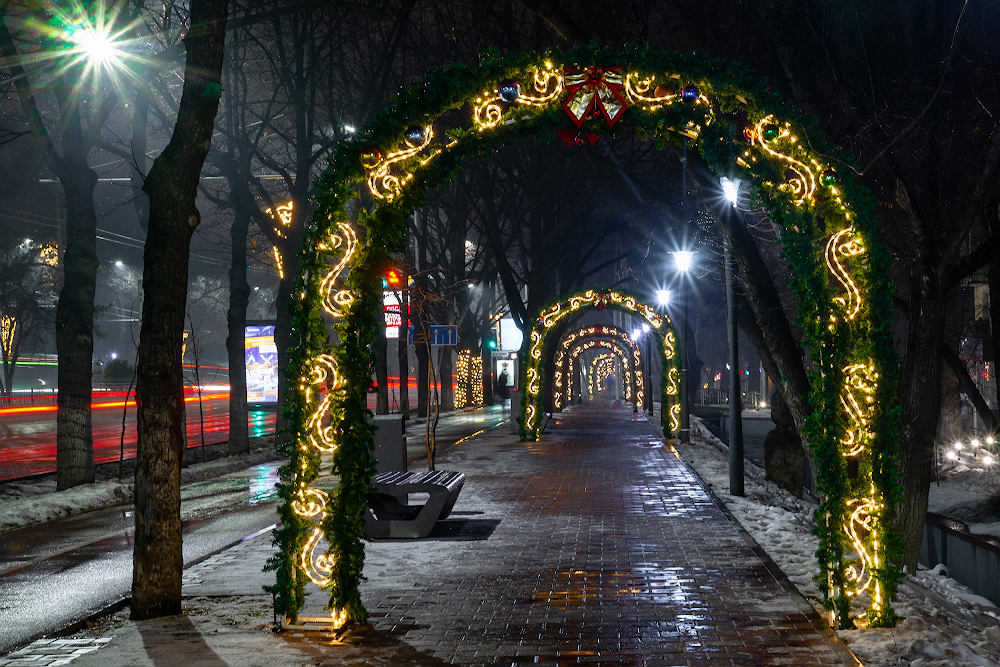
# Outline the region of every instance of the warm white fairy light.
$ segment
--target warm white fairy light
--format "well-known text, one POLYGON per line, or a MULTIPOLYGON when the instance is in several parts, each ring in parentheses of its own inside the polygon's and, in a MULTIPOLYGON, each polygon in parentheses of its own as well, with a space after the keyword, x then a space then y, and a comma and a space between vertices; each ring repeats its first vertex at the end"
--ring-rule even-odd
POLYGON ((14 316, 3 314, 0 318, 0 348, 4 352, 5 357, 9 358, 13 356, 13 344, 16 331, 17 321, 14 316))
POLYGON ((329 235, 328 243, 319 244, 318 249, 326 254, 340 249, 339 257, 330 270, 325 273, 321 283, 320 289, 323 296, 323 309, 333 317, 341 317, 344 308, 348 306, 353 300, 353 296, 349 290, 339 289, 336 284, 344 270, 349 266, 357 247, 357 239, 353 228, 347 222, 338 222, 338 233, 329 235))

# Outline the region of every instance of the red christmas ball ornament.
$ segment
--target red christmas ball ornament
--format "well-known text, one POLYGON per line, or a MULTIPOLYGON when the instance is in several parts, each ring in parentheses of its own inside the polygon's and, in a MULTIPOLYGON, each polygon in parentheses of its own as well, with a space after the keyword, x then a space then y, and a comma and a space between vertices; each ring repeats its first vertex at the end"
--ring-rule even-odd
POLYGON ((747 141, 753 143, 758 137, 757 133, 753 127, 748 126, 743 129, 743 134, 747 141))
POLYGON ((583 145, 587 142, 583 132, 579 132, 574 138, 574 142, 578 145, 583 145))

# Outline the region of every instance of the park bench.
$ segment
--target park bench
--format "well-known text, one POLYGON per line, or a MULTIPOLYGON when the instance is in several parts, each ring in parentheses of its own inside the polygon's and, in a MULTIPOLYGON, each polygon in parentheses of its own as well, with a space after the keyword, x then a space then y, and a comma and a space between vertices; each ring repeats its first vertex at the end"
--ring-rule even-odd
POLYGON ((378 473, 372 480, 376 492, 368 495, 368 513, 366 517, 366 531, 371 538, 421 538, 429 535, 436 522, 447 517, 453 509, 465 480, 465 474, 453 471, 399 472, 378 473), (421 505, 408 505, 408 495, 426 493, 430 496, 426 503, 421 505))

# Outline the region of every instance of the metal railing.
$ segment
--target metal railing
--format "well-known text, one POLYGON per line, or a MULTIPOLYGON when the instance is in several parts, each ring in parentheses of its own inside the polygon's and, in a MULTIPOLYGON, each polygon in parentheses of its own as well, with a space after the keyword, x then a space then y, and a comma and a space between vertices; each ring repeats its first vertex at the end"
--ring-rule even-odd
MULTIPOLYGON (((700 406, 727 406, 729 403, 728 391, 716 389, 701 389, 696 392, 695 401, 695 405, 700 406)), ((748 393, 744 391, 743 398, 743 409, 748 410, 758 409, 760 405, 760 391, 753 391, 748 393)))

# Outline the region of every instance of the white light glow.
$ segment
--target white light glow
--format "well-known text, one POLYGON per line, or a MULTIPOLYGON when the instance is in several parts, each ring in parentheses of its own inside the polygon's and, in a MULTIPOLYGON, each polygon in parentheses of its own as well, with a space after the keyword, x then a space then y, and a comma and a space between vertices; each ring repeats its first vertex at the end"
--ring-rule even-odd
POLYGON ((678 271, 686 272, 691 269, 694 257, 694 252, 690 251, 673 251, 675 265, 678 271))
POLYGON ((642 329, 643 333, 648 333, 651 329, 650 325, 648 324, 643 324, 642 329))
POLYGON ((983 461, 986 465, 992 465, 994 461, 992 456, 988 455, 984 456, 983 461))
POLYGON ((950 460, 956 460, 958 456, 956 452, 952 451, 948 451, 946 454, 946 458, 950 460))
POLYGON ((726 200, 735 205, 737 204, 738 200, 740 181, 737 179, 730 179, 726 177, 722 177, 720 181, 726 200))
POLYGON ((122 268, 124 265, 124 263, 120 260, 119 260, 115 262, 115 266, 118 268, 122 268))
POLYGON ((974 447, 979 447, 980 445, 980 441, 977 439, 973 439, 970 444, 974 447))
POLYGON ((957 451, 961 450, 963 448, 963 444, 960 442, 955 442, 953 445, 954 449, 957 451))
POLYGON ((987 437, 986 439, 986 443, 989 445, 993 445, 995 441, 993 437, 987 437))
POLYGON ((636 329, 632 331, 632 336, 633 340, 637 340, 641 337, 643 333, 642 329, 636 329))
POLYGON ((74 33, 73 40, 81 50, 87 59, 99 65, 106 65, 114 58, 122 54, 107 30, 88 26, 74 33))
POLYGON ((668 305, 670 301, 671 294, 670 290, 657 290, 655 295, 659 305, 664 306, 668 305))

